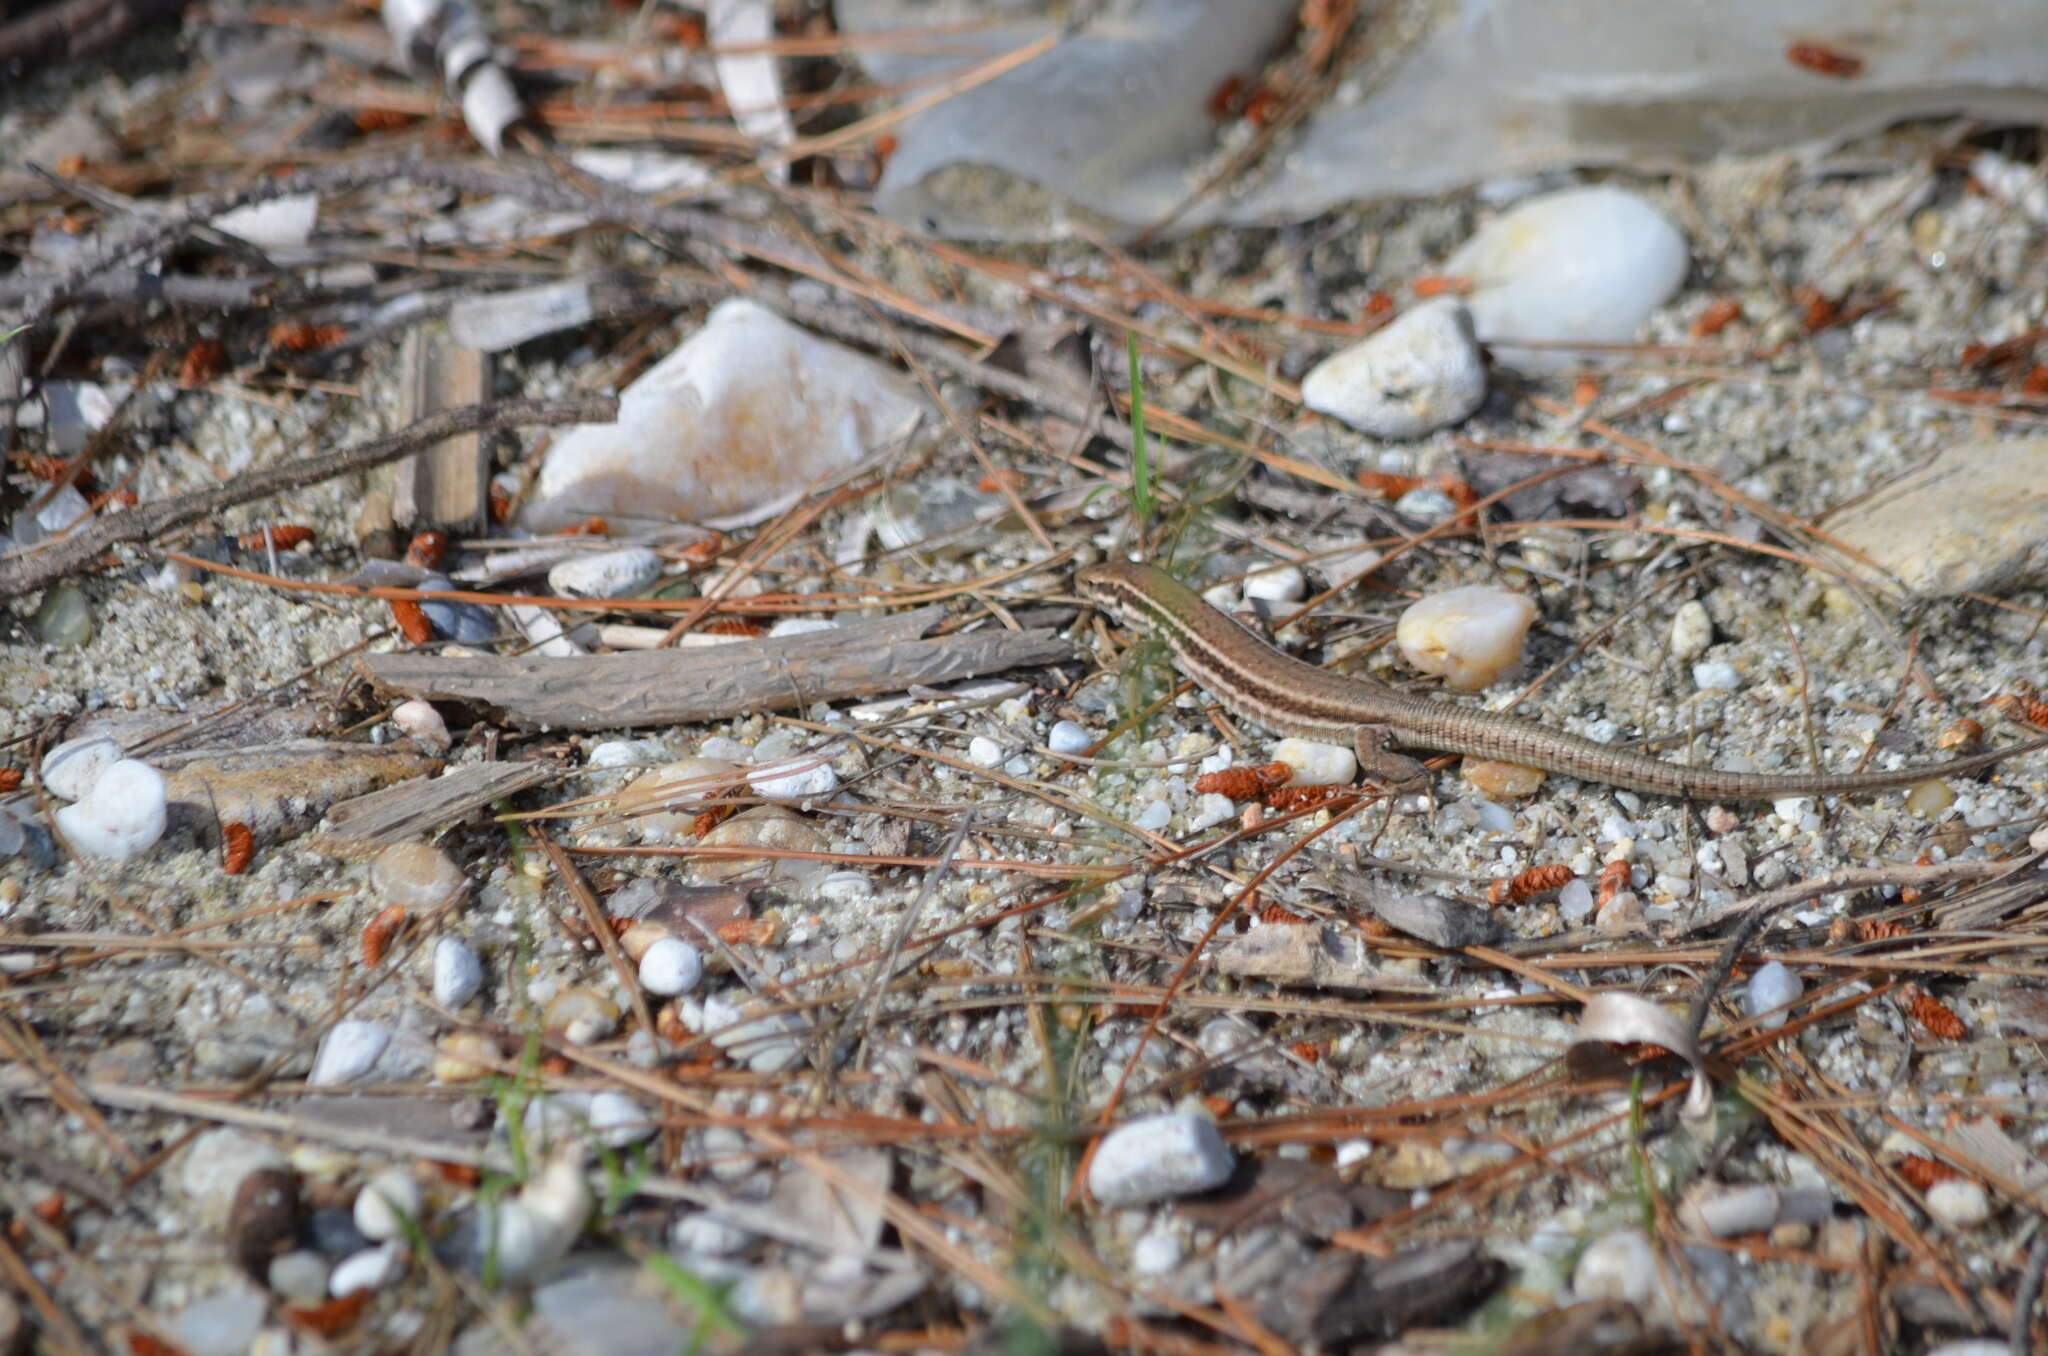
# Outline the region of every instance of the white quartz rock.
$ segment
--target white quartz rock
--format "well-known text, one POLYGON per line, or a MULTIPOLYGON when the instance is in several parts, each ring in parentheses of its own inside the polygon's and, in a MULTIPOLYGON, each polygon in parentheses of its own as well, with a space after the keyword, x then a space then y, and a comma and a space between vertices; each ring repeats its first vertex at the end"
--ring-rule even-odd
POLYGON ((1443 273, 1470 280, 1468 303, 1477 334, 1501 364, 1534 376, 1562 372, 1604 359, 1599 351, 1515 345, 1510 339, 1615 344, 1634 340, 1644 322, 1683 283, 1689 263, 1686 239, 1660 212, 1639 196, 1617 187, 1574 187, 1529 199, 1485 225, 1444 263, 1443 273))
POLYGON ((162 835, 166 826, 166 785, 163 776, 148 764, 124 758, 107 766, 92 783, 85 799, 56 810, 54 820, 66 839, 80 851, 116 861, 125 861, 149 849, 162 835))
POLYGON ((1464 420, 1483 402, 1487 387, 1484 362, 1467 305, 1457 297, 1440 297, 1415 306, 1378 331, 1324 360, 1307 374, 1301 386, 1303 403, 1379 439, 1411 439, 1464 420))

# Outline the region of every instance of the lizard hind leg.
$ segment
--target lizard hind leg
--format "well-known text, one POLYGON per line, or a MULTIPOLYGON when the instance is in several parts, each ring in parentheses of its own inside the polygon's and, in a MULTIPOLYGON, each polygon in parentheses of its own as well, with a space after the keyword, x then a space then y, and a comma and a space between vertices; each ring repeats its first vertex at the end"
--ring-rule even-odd
POLYGON ((1423 794, 1434 803, 1430 770, 1418 760, 1391 751, 1388 732, 1383 726, 1361 725, 1354 734, 1354 749, 1361 773, 1366 779, 1379 783, 1395 794, 1423 794))

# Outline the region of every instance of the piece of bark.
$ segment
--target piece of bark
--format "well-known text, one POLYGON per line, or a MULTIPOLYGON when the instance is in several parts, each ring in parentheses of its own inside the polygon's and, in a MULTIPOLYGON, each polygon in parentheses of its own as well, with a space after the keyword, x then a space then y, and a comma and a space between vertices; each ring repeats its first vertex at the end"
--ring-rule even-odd
POLYGON ((1433 991, 1435 987, 1424 975, 1389 971, 1374 961, 1363 939, 1320 924, 1263 924, 1240 936, 1210 947, 1210 961, 1221 974, 1320 988, 1417 993, 1433 991))
POLYGON ((731 885, 697 886, 667 879, 641 878, 611 893, 605 901, 608 912, 617 917, 662 924, 685 940, 696 942, 699 928, 715 933, 719 927, 753 917, 749 890, 731 885))
MULTIPOLYGON (((399 463, 395 470, 392 519, 405 533, 441 527, 466 535, 480 534, 489 524, 489 471, 487 447, 481 431, 460 433, 399 463)), ((484 352, 454 343, 441 326, 409 330, 401 347, 401 420, 408 424, 446 410, 483 402, 490 391, 490 363, 484 352)))
POLYGON ((562 659, 396 654, 366 656, 358 661, 361 672, 381 693, 485 705, 509 723, 523 728, 610 729, 706 721, 748 712, 801 708, 816 702, 875 695, 1073 658, 1073 645, 1053 632, 987 630, 923 639, 914 638, 937 619, 939 608, 904 615, 922 622, 905 636, 906 623, 896 618, 700 650, 638 652, 562 659))
POLYGON ((466 764, 438 777, 423 777, 333 806, 327 817, 328 826, 311 845, 339 855, 350 855, 395 842, 415 840, 492 802, 530 788, 548 779, 555 769, 538 761, 466 764))
POLYGON ((438 770, 442 762, 404 747, 293 739, 279 744, 235 749, 209 748, 146 756, 166 776, 167 822, 191 827, 201 843, 218 843, 221 824, 246 823, 257 843, 270 844, 294 838, 316 824, 329 807, 438 770))
POLYGON ((1386 1217, 1410 1206, 1411 1194, 1367 1183, 1347 1183, 1333 1169, 1306 1161, 1242 1156, 1229 1182, 1211 1192, 1175 1202, 1176 1216, 1216 1230, 1219 1234, 1238 1233, 1284 1223, 1315 1239, 1326 1239, 1338 1231, 1386 1217))
POLYGON ((1451 951, 1473 945, 1495 945, 1505 937, 1505 928, 1490 914, 1474 906, 1434 894, 1398 890, 1381 878, 1353 881, 1326 873, 1310 877, 1306 883, 1366 909, 1394 929, 1451 951))

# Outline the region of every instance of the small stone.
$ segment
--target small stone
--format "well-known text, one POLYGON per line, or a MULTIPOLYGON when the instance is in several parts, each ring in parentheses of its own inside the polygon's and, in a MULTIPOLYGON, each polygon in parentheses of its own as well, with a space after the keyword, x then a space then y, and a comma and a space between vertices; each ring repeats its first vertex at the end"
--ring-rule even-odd
POLYGON ((1797 973, 1780 962, 1770 961, 1761 966, 1751 975, 1744 993, 1743 1009, 1746 1016, 1760 1019, 1760 1025, 1766 1030, 1774 1030, 1784 1026, 1788 1013, 1782 1010, 1773 1011, 1795 1002, 1803 995, 1804 985, 1797 973))
POLYGON ((696 819, 703 806, 743 780, 738 764, 723 758, 691 757, 669 762, 640 774, 612 798, 612 811, 626 820, 631 830, 642 842, 658 844, 685 841, 696 837, 696 819))
POLYGON ((865 871, 842 870, 830 873, 818 884, 817 891, 820 898, 835 902, 857 902, 872 899, 875 893, 874 883, 865 871))
POLYGON ((1122 1124, 1109 1132, 1099 1143, 1088 1170, 1088 1187, 1099 1202, 1112 1206, 1140 1205, 1210 1190, 1225 1183, 1233 1173, 1236 1159, 1211 1120, 1198 1115, 1164 1114, 1122 1124))
POLYGON ((1461 775, 1481 791, 1490 796, 1506 798, 1520 798, 1535 794, 1545 779, 1545 773, 1540 769, 1520 764, 1473 757, 1462 759, 1461 775))
POLYGON ((1674 657, 1682 661, 1694 660, 1707 649, 1713 640, 1713 624, 1705 606, 1696 599, 1681 605, 1674 614, 1671 625, 1669 644, 1674 657))
POLYGON ((1153 800, 1148 803, 1138 812, 1133 821, 1134 826, 1144 832, 1156 833, 1165 829, 1171 821, 1172 811, 1170 805, 1161 800, 1153 800))
POLYGON ((397 1239, 403 1235, 408 1221, 416 1228, 421 1218, 423 1196, 417 1181, 409 1171, 393 1167, 368 1179, 357 1193, 353 1209, 353 1219, 357 1229, 367 1241, 382 1242, 397 1239))
POLYGON ((1054 724, 1048 734, 1047 745, 1053 752, 1064 755, 1082 755, 1096 741, 1086 728, 1071 720, 1061 720, 1054 724))
POLYGON ((1917 595, 2002 594, 2048 577, 2048 439, 1996 438, 1947 447, 1930 462, 1822 520, 1826 531, 1877 566, 1852 565, 1876 587, 1891 589, 1898 583, 1917 595))
POLYGON ((320 1253, 305 1248, 284 1253, 272 1259, 267 1270, 268 1287, 281 1298, 303 1304, 314 1303, 327 1297, 331 1269, 328 1262, 320 1253))
POLYGON ((46 591, 33 622, 36 637, 43 643, 58 648, 75 648, 88 644, 93 636, 94 620, 91 605, 85 590, 75 582, 67 580, 54 585, 46 591))
POLYGON ((618 1005, 592 989, 578 986, 564 989, 549 1001, 543 1013, 543 1026, 546 1031, 557 1034, 573 1045, 587 1046, 605 1038, 615 1029, 621 1013, 618 1005))
POLYGON ((492 1064, 500 1055, 496 1043, 490 1036, 480 1032, 454 1032, 440 1040, 430 1068, 434 1081, 446 1083, 462 1083, 487 1077, 494 1072, 492 1064))
POLYGON ((263 1277, 272 1258, 292 1245, 300 1224, 300 1202, 297 1181, 290 1169, 279 1167, 261 1167, 246 1173, 238 1184, 224 1230, 229 1253, 251 1277, 263 1277))
POLYGON ((1440 522, 1451 518, 1460 511, 1456 501, 1446 492, 1432 486, 1419 486, 1404 493, 1393 506, 1396 513, 1407 519, 1427 523, 1440 522))
POLYGON ((198 1223, 208 1230, 224 1230, 231 1216, 243 1181, 256 1172, 289 1170, 286 1155, 266 1140, 236 1129, 221 1128, 201 1133, 186 1150, 177 1170, 177 1182, 183 1193, 194 1201, 198 1223))
POLYGON ((659 1127, 659 1119, 631 1097, 613 1090, 603 1090, 592 1097, 587 1113, 590 1130, 600 1143, 611 1148, 620 1148, 650 1138, 659 1127))
POLYGON ((637 596, 662 575, 663 559, 653 550, 641 546, 573 556, 555 565, 548 571, 547 580, 551 591, 560 596, 584 598, 624 598, 637 596))
POLYGON ((1488 223, 1444 262, 1441 272, 1477 283, 1468 303, 1475 332, 1500 364, 1533 375, 1553 374, 1612 359, 1612 353, 1550 346, 1572 340, 1601 344, 1626 344, 1683 282, 1689 265, 1688 244, 1675 227, 1642 197, 1614 186, 1573 187, 1530 198, 1488 223), (1544 341, 1545 347, 1523 347, 1513 340, 1544 341))
POLYGON ((88 736, 63 742, 44 755, 38 772, 43 786, 52 796, 69 801, 85 799, 102 772, 126 756, 118 742, 106 736, 88 736))
POLYGON ((755 1234, 708 1211, 698 1211, 687 1214, 676 1220, 670 1231, 670 1244, 677 1252, 712 1257, 723 1256, 738 1252, 752 1244, 755 1234))
POLYGON ((1146 1232, 1132 1248, 1131 1265, 1134 1274, 1150 1276, 1163 1275, 1178 1266, 1185 1256, 1185 1250, 1179 1238, 1167 1228, 1159 1227, 1146 1232))
POLYGON ((1905 799, 1905 806, 1908 811, 1918 817, 1931 820, 1940 817, 1956 800, 1956 792, 1950 784, 1940 778, 1914 784, 1909 790, 1905 799))
POLYGON ((1536 615, 1536 605, 1525 595, 1492 585, 1472 585, 1429 595, 1405 609, 1396 625, 1396 642, 1407 661, 1423 672, 1442 676, 1455 691, 1476 691, 1490 684, 1521 658, 1524 639, 1536 615))
POLYGON ((786 799, 804 799, 828 795, 839 787, 839 778, 830 764, 820 753, 794 755, 792 759, 782 760, 766 768, 756 770, 750 776, 749 783, 756 794, 764 797, 786 799))
POLYGON ((443 850, 426 843, 396 843, 383 848, 371 862, 370 887, 385 904, 396 904, 415 914, 427 914, 458 902, 469 883, 459 867, 443 850))
POLYGON ((756 1073, 779 1073, 799 1062, 803 1055, 803 1040, 809 1028, 797 1014, 785 1012, 754 1015, 753 1008, 741 1009, 715 996, 704 1002, 702 1030, 720 1048, 746 1063, 756 1073))
MULTIPOLYGON (((825 853, 831 845, 807 820, 782 806, 764 805, 740 812, 716 826, 700 840, 705 846, 745 846, 814 853, 825 853)), ((780 857, 766 859, 756 856, 704 857, 693 862, 698 875, 717 881, 761 870, 802 883, 820 878, 829 871, 831 864, 814 859, 780 857)))
POLYGON ((1288 737, 1272 745, 1272 759, 1293 769, 1288 785, 1321 785, 1346 784, 1354 779, 1358 770, 1355 752, 1351 748, 1288 737))
POLYGON ((246 1284, 201 1298, 168 1318, 165 1324, 180 1351, 187 1356, 245 1356, 261 1328, 269 1305, 262 1291, 246 1284))
POLYGON ((1592 888, 1584 879, 1576 877, 1561 888, 1557 897, 1557 906, 1561 918, 1570 923, 1582 921, 1593 909, 1595 900, 1592 888))
POLYGON ((1938 1219, 1953 1228, 1971 1228, 1989 1220, 1991 1209, 1988 1194, 1981 1183, 1967 1179, 1948 1179, 1936 1183, 1926 1191, 1927 1209, 1938 1219))
POLYGON ((1301 600, 1306 595, 1306 578, 1299 567, 1288 565, 1255 573, 1244 581, 1244 595, 1247 600, 1274 603, 1287 603, 1301 600))
POLYGON ((662 996, 672 996, 687 992, 696 986, 703 976, 704 966, 702 956, 693 945, 673 937, 664 937, 655 941, 640 958, 638 976, 641 984, 648 992, 662 996))
POLYGON ((967 752, 969 760, 979 767, 991 768, 1002 762, 1005 756, 1001 745, 994 740, 985 736, 977 735, 970 739, 967 752))
MULTIPOLYGON (((437 635, 463 644, 476 645, 488 642, 496 636, 499 628, 490 610, 474 603, 442 600, 421 600, 420 607, 437 635)), ((453 581, 443 575, 429 573, 421 577, 414 587, 424 591, 458 591, 453 581)))
POLYGON ((1605 1235, 1593 1242, 1580 1257, 1573 1274, 1572 1287, 1576 1299, 1618 1299, 1640 1306, 1650 1299, 1658 1284, 1657 1266, 1651 1243, 1641 1229, 1623 1229, 1605 1235))
POLYGON ((1679 1210, 1680 1222, 1695 1232, 1721 1239, 1764 1232, 1774 1224, 1780 1214, 1780 1196, 1776 1189, 1766 1184, 1745 1184, 1737 1186, 1704 1183, 1687 1194, 1679 1210))
POLYGON ((445 1007, 458 1008, 466 1003, 480 991, 484 978, 482 962, 474 950, 459 938, 444 936, 436 940, 432 956, 432 986, 436 1001, 445 1007))
POLYGON ((1411 439, 1460 422, 1474 412, 1484 400, 1487 384, 1484 360, 1475 335, 1472 315, 1465 302, 1455 297, 1440 297, 1415 305, 1375 333, 1322 361, 1304 377, 1301 388, 1303 403, 1378 439, 1411 439))
POLYGON ((394 1240, 352 1254, 336 1265, 330 1276, 329 1289, 331 1296, 338 1298, 363 1290, 379 1290, 403 1273, 407 1249, 402 1241, 394 1240))
POLYGON ((1734 665, 1726 661, 1716 660, 1697 663, 1692 668, 1693 680, 1698 688, 1708 691, 1735 691, 1741 687, 1741 675, 1734 665))
POLYGON ((590 747, 586 756, 586 767, 592 769, 611 768, 661 762, 668 758, 667 751, 659 741, 645 739, 606 740, 590 747))
POLYGON ((336 1024, 320 1042, 307 1082, 315 1086, 331 1086, 353 1082, 367 1075, 390 1042, 390 1031, 374 1021, 348 1020, 336 1024))
POLYGON ((152 847, 163 834, 167 821, 166 783, 162 775, 148 764, 124 758, 107 766, 93 782, 86 798, 58 809, 53 818, 58 829, 75 848, 114 861, 127 861, 152 847))
POLYGON ((435 754, 446 752, 451 744, 451 737, 444 719, 431 703, 417 698, 402 703, 393 709, 390 717, 391 723, 423 752, 435 754))
POLYGON ((1647 928, 1647 922, 1639 896, 1630 891, 1619 891, 1599 908, 1594 921, 1596 929, 1606 935, 1619 937, 1639 934, 1647 928))

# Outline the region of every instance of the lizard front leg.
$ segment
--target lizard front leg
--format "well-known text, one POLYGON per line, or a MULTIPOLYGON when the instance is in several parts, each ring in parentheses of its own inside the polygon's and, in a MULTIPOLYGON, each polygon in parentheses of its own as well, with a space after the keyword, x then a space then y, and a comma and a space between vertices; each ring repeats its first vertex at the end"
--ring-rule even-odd
POLYGON ((1361 725, 1354 734, 1354 749, 1362 775, 1398 794, 1414 793, 1431 795, 1431 778, 1429 769, 1418 760, 1393 752, 1389 746, 1389 733, 1385 726, 1361 725))

